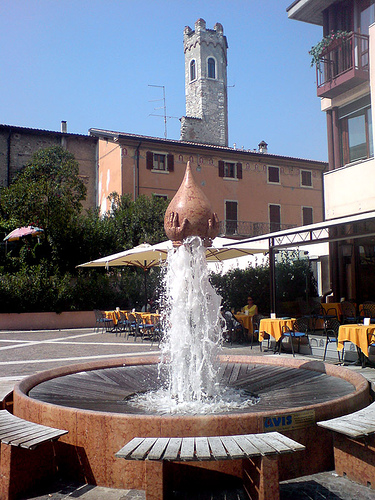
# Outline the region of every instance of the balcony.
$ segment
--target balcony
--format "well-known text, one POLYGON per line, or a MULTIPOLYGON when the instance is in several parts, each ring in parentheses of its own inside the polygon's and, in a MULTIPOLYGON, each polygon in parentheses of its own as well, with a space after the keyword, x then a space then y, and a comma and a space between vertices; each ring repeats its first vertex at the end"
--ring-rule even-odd
POLYGON ((364 82, 369 81, 369 36, 356 33, 352 33, 347 39, 337 39, 325 49, 316 66, 317 76, 317 93, 318 97, 333 98, 348 90, 350 90, 364 82))
POLYGON ((242 239, 243 238, 247 238, 257 236, 291 228, 296 227, 296 225, 275 223, 252 222, 248 221, 241 221, 225 220, 220 222, 220 229, 219 236, 242 239))

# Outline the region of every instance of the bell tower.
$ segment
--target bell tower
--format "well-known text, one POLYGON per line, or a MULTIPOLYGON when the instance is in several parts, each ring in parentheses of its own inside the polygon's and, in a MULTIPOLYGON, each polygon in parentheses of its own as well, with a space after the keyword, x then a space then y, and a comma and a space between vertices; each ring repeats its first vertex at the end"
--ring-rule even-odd
POLYGON ((216 23, 213 29, 206 29, 206 22, 202 19, 198 19, 195 24, 195 31, 188 26, 184 28, 185 78, 186 116, 181 118, 181 140, 185 141, 224 146, 228 146, 228 119, 227 86, 227 40, 223 33, 223 27, 220 23, 216 23))

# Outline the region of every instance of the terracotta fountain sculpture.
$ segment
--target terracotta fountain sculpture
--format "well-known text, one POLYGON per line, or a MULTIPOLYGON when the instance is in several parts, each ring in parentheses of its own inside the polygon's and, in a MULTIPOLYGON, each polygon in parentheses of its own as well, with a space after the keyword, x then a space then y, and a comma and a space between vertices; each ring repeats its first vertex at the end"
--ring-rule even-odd
MULTIPOLYGON (((269 430, 279 430, 306 446, 306 451, 296 458, 280 457, 279 462, 280 479, 301 476, 332 468, 332 459, 329 433, 317 427, 316 422, 344 414, 366 406, 369 395, 368 383, 362 376, 339 367, 308 359, 298 359, 275 356, 220 355, 220 384, 235 387, 259 395, 259 403, 245 409, 191 414, 157 413, 152 406, 148 411, 138 411, 128 406, 128 395, 159 389, 163 381, 159 379, 159 355, 142 354, 59 367, 48 371, 38 373, 21 381, 14 390, 14 414, 31 421, 69 431, 54 446, 51 474, 55 463, 72 478, 84 478, 89 483, 115 488, 145 489, 145 462, 127 462, 114 456, 119 449, 136 436, 164 437, 217 436, 265 432, 269 430), (294 396, 294 386, 299 387, 298 397, 294 396), (323 388, 317 401, 317 386, 323 388), (303 387, 304 399, 300 393, 303 387)), ((186 238, 199 236, 207 246, 218 233, 218 219, 206 197, 194 181, 189 163, 183 182, 167 210, 165 218, 165 231, 175 247, 174 254, 178 256, 181 245, 186 246, 186 238)), ((242 468, 230 460, 207 463, 201 462, 201 467, 234 475, 242 475, 242 468)), ((179 324, 180 334, 183 339, 183 325, 179 324)))
POLYGON ((213 211, 210 203, 207 197, 195 182, 189 161, 187 165, 184 178, 179 189, 169 205, 165 215, 164 226, 167 237, 172 241, 174 246, 179 246, 188 236, 199 236, 203 241, 206 246, 211 246, 212 240, 219 234, 219 220, 217 214, 213 211))

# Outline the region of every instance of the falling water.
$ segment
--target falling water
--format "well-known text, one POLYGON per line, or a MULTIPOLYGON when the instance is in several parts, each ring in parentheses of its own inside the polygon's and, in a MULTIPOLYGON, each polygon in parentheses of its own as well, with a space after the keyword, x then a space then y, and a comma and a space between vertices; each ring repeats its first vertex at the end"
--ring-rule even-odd
POLYGON ((209 282, 207 265, 204 246, 200 237, 189 237, 177 248, 169 251, 164 282, 165 294, 165 303, 163 309, 164 338, 161 345, 162 357, 158 372, 166 377, 166 385, 159 390, 137 395, 131 400, 134 405, 145 410, 162 413, 198 414, 219 413, 247 408, 256 403, 257 399, 245 392, 221 385, 219 379, 220 365, 218 356, 222 347, 222 332, 220 308, 221 299, 209 282))
POLYGON ((220 298, 209 282, 207 266, 204 247, 199 237, 189 237, 179 248, 169 253, 168 257, 165 284, 167 303, 166 334, 162 347, 163 359, 168 360, 169 382, 169 390, 172 398, 176 399, 177 403, 199 401, 209 398, 215 398, 218 394, 218 385, 217 376, 219 367, 218 360, 218 352, 221 344, 222 336, 220 321, 220 298))

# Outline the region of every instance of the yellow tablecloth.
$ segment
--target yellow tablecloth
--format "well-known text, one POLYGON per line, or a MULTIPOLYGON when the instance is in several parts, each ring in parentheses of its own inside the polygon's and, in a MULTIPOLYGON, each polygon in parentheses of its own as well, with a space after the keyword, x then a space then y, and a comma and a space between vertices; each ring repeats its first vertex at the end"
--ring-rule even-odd
POLYGON ((342 325, 339 327, 338 340, 338 345, 337 349, 342 350, 344 346, 344 341, 349 341, 356 345, 368 358, 368 351, 369 343, 375 342, 375 325, 364 325, 348 324, 346 325, 342 325))
MULTIPOLYGON (((152 323, 152 317, 157 317, 155 318, 160 319, 160 314, 152 313, 138 312, 132 313, 129 311, 121 311, 128 319, 127 315, 130 313, 139 315, 146 323, 152 323)), ((118 321, 120 318, 119 312, 117 310, 114 310, 110 311, 104 311, 105 317, 113 320, 114 325, 117 325, 118 321)))
POLYGON ((242 324, 244 328, 248 330, 249 334, 252 334, 253 332, 253 316, 243 314, 239 313, 241 314, 235 314, 235 318, 242 324))
POLYGON ((282 330, 283 326, 288 326, 291 330, 295 321, 295 318, 287 319, 270 319, 261 319, 259 329, 259 341, 263 341, 265 333, 270 335, 275 338, 276 341, 279 341, 282 335, 282 330))

